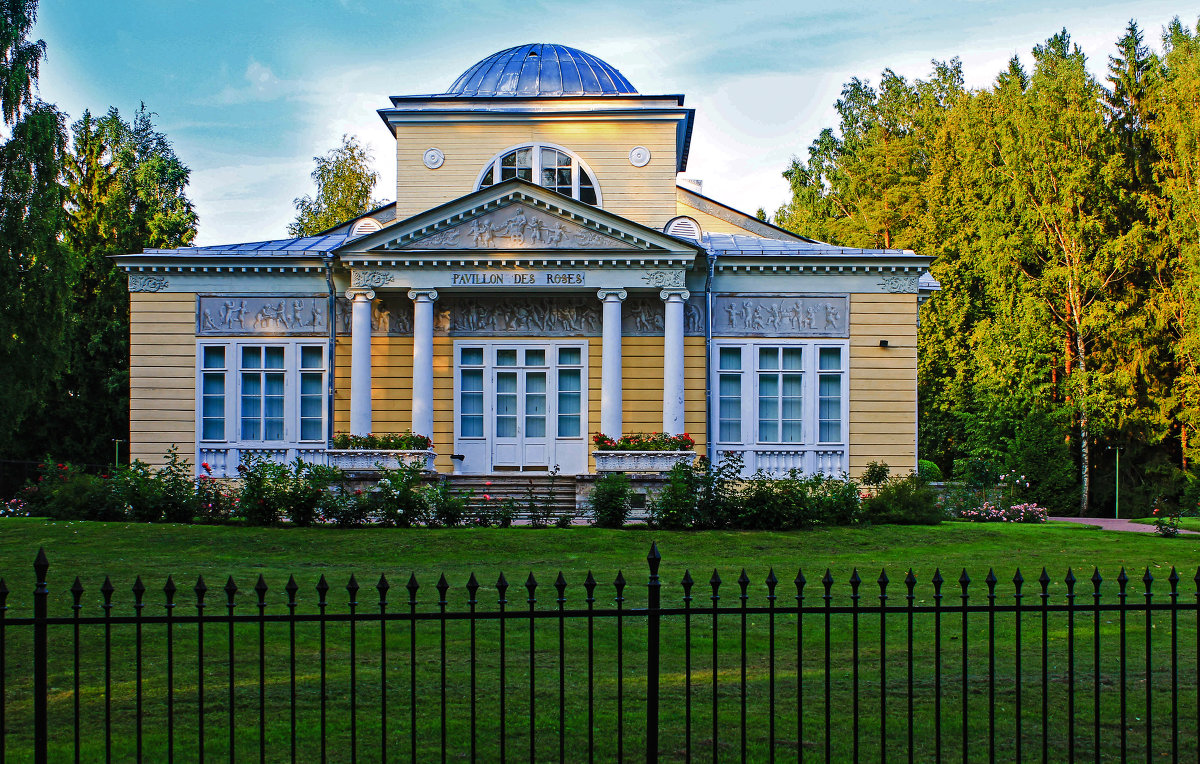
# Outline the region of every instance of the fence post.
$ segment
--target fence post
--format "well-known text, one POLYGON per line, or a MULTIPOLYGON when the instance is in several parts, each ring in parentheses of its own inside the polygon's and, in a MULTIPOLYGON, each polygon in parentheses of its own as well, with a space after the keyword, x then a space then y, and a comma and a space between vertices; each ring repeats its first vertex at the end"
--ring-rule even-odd
POLYGON ((652 542, 652 546, 647 558, 649 565, 647 625, 647 692, 646 733, 646 762, 656 762, 658 753, 660 649, 660 610, 661 582, 658 574, 661 557, 657 549, 656 543, 652 542))
POLYGON ((44 553, 44 549, 40 548, 33 565, 36 576, 33 606, 34 624, 33 644, 34 660, 34 761, 43 764, 48 760, 48 721, 47 717, 48 689, 47 681, 48 643, 47 627, 48 607, 48 590, 46 580, 49 563, 44 553))

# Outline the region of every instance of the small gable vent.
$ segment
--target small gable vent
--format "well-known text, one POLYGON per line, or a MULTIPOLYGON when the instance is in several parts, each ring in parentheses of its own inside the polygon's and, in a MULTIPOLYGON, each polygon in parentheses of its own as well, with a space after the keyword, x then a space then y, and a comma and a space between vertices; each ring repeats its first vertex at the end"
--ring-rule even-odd
POLYGON ((670 220, 665 227, 664 232, 669 235, 699 241, 701 237, 701 229, 697 221, 690 217, 684 216, 679 216, 670 220))
POLYGON ((353 237, 361 236, 370 233, 381 230, 381 226, 379 222, 373 218, 369 217, 364 217, 354 223, 349 234, 353 237))

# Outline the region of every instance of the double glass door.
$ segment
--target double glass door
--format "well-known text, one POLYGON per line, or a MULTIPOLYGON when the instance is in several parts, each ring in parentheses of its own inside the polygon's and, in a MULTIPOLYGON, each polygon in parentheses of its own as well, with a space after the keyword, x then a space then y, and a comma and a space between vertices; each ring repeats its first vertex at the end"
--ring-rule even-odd
POLYGON ((465 473, 484 473, 496 471, 547 471, 557 467, 566 472, 586 470, 586 429, 583 382, 585 378, 584 347, 578 344, 556 343, 481 343, 477 345, 464 343, 456 347, 458 387, 457 403, 456 453, 464 455, 459 469, 465 473))
POLYGON ((494 465, 544 471, 550 468, 551 444, 547 429, 548 407, 548 374, 545 348, 505 348, 496 350, 494 401, 494 465))

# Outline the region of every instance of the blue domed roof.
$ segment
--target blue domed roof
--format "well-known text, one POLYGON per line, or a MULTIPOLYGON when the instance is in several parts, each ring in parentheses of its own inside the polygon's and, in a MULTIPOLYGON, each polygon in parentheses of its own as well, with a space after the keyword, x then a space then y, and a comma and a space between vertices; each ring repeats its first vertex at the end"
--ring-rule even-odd
POLYGON ((555 44, 527 44, 500 51, 478 62, 459 77, 445 95, 471 97, 603 96, 637 94, 631 83, 614 67, 597 57, 577 49, 555 44))

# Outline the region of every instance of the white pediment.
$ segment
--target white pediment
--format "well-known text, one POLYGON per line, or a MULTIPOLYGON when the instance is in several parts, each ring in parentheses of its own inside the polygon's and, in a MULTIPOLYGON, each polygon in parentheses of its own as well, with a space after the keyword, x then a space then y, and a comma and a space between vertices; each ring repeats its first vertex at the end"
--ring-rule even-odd
POLYGON ((639 249, 635 245, 545 209, 540 209, 518 201, 444 226, 436 226, 417 233, 398 248, 402 250, 630 250, 639 249))

